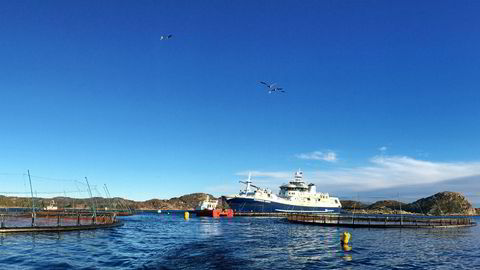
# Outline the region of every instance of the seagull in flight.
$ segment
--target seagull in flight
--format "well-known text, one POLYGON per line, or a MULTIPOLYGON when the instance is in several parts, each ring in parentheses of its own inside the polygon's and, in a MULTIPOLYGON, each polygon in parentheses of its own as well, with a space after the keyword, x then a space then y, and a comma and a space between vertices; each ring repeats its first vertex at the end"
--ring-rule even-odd
POLYGON ((174 36, 171 34, 167 34, 169 35, 164 35, 160 36, 160 40, 167 40, 172 38, 174 36))
POLYGON ((285 92, 282 87, 278 87, 276 83, 272 83, 272 84, 262 81, 260 81, 260 83, 266 86, 269 94, 273 93, 274 92, 281 92, 285 93, 285 92))

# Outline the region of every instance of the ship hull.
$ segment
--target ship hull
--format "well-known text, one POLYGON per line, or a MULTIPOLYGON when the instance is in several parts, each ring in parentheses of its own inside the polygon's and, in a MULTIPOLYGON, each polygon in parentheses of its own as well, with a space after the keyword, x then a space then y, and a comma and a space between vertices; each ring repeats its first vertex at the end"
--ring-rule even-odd
POLYGON ((317 213, 322 213, 339 214, 341 207, 333 207, 311 206, 301 206, 288 204, 272 201, 253 199, 255 198, 240 198, 236 197, 234 198, 227 198, 228 205, 232 208, 234 212, 294 212, 317 213))
POLYGON ((222 217, 220 216, 233 217, 234 215, 233 210, 231 209, 224 209, 226 210, 218 209, 211 210, 207 209, 203 209, 205 210, 195 210, 195 212, 196 216, 213 217, 222 217))

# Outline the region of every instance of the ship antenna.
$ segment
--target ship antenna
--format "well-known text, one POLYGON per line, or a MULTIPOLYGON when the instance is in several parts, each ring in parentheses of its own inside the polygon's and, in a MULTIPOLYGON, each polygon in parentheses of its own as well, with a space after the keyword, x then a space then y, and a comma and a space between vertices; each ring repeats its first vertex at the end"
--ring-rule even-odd
POLYGON ((246 184, 247 182, 246 191, 247 192, 251 191, 250 190, 251 178, 251 172, 249 172, 248 178, 246 184))

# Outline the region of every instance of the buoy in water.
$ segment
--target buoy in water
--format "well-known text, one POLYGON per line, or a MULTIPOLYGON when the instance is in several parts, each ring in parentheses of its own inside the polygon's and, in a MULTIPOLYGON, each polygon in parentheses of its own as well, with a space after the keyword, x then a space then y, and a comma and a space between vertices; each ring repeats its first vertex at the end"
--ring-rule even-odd
POLYGON ((351 234, 346 231, 341 235, 340 242, 340 243, 344 251, 349 251, 352 249, 349 245, 348 247, 348 243, 351 237, 351 234))
POLYGON ((189 219, 189 212, 184 212, 184 219, 187 220, 189 219))

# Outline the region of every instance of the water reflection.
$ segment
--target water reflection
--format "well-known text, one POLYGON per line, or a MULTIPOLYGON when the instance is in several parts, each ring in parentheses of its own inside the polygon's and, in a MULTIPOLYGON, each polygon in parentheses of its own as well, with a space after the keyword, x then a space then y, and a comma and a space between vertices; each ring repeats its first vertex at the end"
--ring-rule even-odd
POLYGON ((347 253, 343 255, 342 259, 346 261, 352 261, 352 254, 349 254, 347 253))
POLYGON ((221 235, 223 226, 220 222, 220 220, 216 219, 210 220, 212 219, 207 217, 203 217, 201 218, 197 218, 201 221, 199 222, 199 226, 197 226, 198 229, 196 230, 198 237, 205 238, 221 235))

